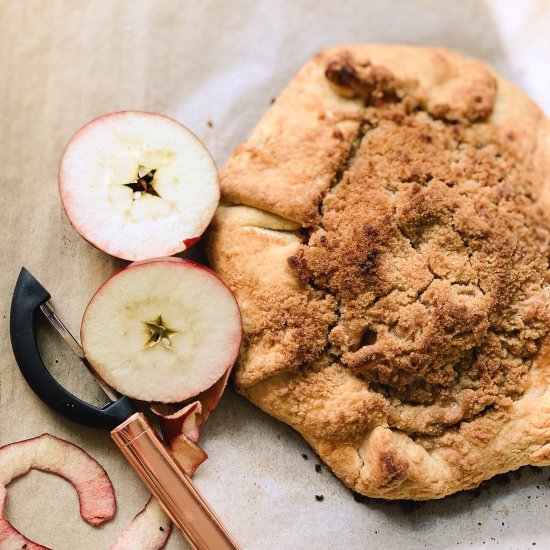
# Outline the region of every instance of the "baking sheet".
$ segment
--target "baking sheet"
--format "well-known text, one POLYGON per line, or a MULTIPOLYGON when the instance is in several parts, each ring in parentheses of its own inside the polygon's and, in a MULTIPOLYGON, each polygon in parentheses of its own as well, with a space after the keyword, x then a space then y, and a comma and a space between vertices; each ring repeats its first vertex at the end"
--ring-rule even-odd
MULTIPOLYGON (((105 550, 147 500, 147 492, 103 432, 82 428, 58 417, 35 398, 18 373, 9 347, 8 316, 11 293, 20 265, 26 265, 52 293, 55 305, 73 333, 78 333, 80 317, 93 292, 123 263, 95 250, 77 235, 63 214, 56 187, 56 171, 62 148, 76 129, 99 114, 124 109, 138 109, 163 113, 184 122, 202 138, 220 166, 251 130, 261 115, 296 71, 310 56, 324 47, 340 43, 383 42, 447 46, 484 60, 521 86, 550 113, 550 4, 544 1, 416 0, 265 1, 245 0, 230 2, 152 1, 1 0, 0 5, 0 130, 0 222, 3 232, 0 241, 0 444, 48 432, 81 445, 105 466, 117 491, 118 509, 115 520, 100 528, 91 528, 79 518, 76 494, 64 480, 36 471, 10 484, 7 516, 25 535, 56 550, 105 550)), ((357 503, 350 492, 323 467, 317 473, 315 456, 295 433, 259 411, 229 390, 208 423, 202 441, 211 458, 200 468, 195 481, 246 550, 306 549, 481 548, 509 549, 549 546, 550 469, 527 469, 492 482, 476 493, 459 494, 437 502, 407 505, 369 500, 357 503)), ((77 393, 99 399, 99 393, 67 350, 42 329, 40 345, 56 374, 77 393)), ((169 549, 187 548, 176 532, 168 544, 169 549)))

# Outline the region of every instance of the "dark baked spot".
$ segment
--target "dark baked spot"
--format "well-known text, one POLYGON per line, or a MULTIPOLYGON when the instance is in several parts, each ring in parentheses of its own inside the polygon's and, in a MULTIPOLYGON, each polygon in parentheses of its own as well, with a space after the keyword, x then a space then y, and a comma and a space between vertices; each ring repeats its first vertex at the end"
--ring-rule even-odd
POLYGON ((342 91, 345 90, 351 95, 355 94, 364 96, 367 101, 375 103, 382 101, 393 101, 397 100, 399 84, 392 73, 384 67, 373 65, 368 61, 360 64, 355 63, 351 56, 344 54, 328 63, 325 73, 327 80, 342 91))
POLYGON ((383 467, 385 471, 389 476, 391 480, 400 479, 404 478, 406 473, 406 465, 402 461, 397 459, 395 453, 390 451, 386 451, 381 453, 380 457, 383 467))
MULTIPOLYGON (((433 439, 461 423, 476 421, 486 415, 505 417, 510 404, 523 395, 528 370, 550 323, 548 308, 548 267, 550 232, 547 216, 536 208, 535 175, 510 146, 515 136, 488 124, 473 124, 493 111, 494 92, 490 86, 471 96, 463 114, 442 103, 425 110, 387 69, 365 62, 357 63, 348 55, 340 55, 327 65, 326 78, 341 91, 364 96, 366 104, 363 119, 354 145, 319 204, 320 224, 309 229, 307 239, 287 263, 297 279, 319 295, 331 299, 335 320, 328 325, 329 340, 319 364, 336 364, 349 369, 378 395, 387 408, 389 426, 410 434, 415 440, 429 448, 433 439)), ((402 474, 390 455, 381 457, 381 464, 389 476, 402 474)), ((483 442, 486 435, 482 427, 474 427, 471 435, 483 442)))

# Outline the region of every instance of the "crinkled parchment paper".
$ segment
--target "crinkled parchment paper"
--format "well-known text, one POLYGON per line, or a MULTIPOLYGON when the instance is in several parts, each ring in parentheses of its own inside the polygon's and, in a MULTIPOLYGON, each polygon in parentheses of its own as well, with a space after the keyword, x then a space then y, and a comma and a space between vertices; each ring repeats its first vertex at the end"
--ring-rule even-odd
MULTIPOLYGON (((93 293, 121 263, 94 249, 79 237, 65 218, 57 193, 56 172, 63 145, 82 124, 103 113, 125 109, 137 109, 164 113, 185 123, 202 138, 221 166, 296 71, 317 50, 336 43, 385 42, 446 46, 484 60, 521 86, 550 113, 550 3, 542 1, 340 0, 145 1, 3 0, 0 5, 0 226, 2 230, 0 241, 0 444, 48 432, 81 445, 106 467, 117 491, 118 511, 115 520, 96 530, 79 518, 76 494, 65 481, 36 471, 10 485, 8 518, 28 536, 57 550, 104 550, 147 500, 147 492, 111 443, 108 434, 76 426, 52 413, 31 393, 16 369, 9 344, 8 317, 11 292, 21 265, 29 267, 51 292, 56 306, 71 329, 77 334, 83 309, 93 293)), ((316 473, 316 458, 297 435, 229 391, 208 424, 202 440, 210 458, 200 469, 195 480, 245 550, 301 549, 488 548, 549 548, 550 471, 523 471, 520 477, 508 476, 509 483, 492 482, 478 494, 459 494, 437 502, 407 506, 376 501, 356 502, 349 491, 323 467, 316 473)), ((99 394, 80 366, 47 330, 41 330, 41 346, 54 371, 74 391, 97 399, 99 394)), ((182 538, 175 533, 167 548, 186 548, 182 538)))

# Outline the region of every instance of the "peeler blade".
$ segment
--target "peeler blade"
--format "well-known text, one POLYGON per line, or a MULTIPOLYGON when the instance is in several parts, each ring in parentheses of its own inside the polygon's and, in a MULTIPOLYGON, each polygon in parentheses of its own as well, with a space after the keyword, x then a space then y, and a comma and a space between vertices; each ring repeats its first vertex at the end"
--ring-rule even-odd
POLYGON ((49 301, 47 301, 40 305, 40 309, 50 323, 67 344, 73 352, 83 363, 90 372, 103 391, 112 402, 116 401, 120 396, 107 384, 103 380, 90 365, 86 359, 85 354, 81 346, 64 324, 57 314, 49 301))
POLYGON ((46 318, 68 345, 77 357, 84 361, 85 355, 83 349, 60 319, 49 301, 48 301, 40 305, 40 308, 46 318))

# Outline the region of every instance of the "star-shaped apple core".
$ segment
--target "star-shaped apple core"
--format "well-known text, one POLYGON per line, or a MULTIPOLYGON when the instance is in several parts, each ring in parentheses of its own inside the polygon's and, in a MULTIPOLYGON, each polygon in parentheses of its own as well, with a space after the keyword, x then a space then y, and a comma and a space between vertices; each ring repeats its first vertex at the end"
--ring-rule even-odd
POLYGON ((160 314, 154 321, 143 321, 149 335, 150 335, 149 339, 144 346, 144 348, 150 348, 158 344, 159 344, 168 349, 172 349, 171 337, 177 333, 177 331, 169 329, 164 322, 160 314))
POLYGON ((133 192, 133 200, 139 199, 144 192, 152 196, 160 197, 159 193, 154 188, 152 184, 154 180, 156 169, 149 170, 141 165, 138 168, 138 172, 136 180, 123 185, 130 188, 133 192))

